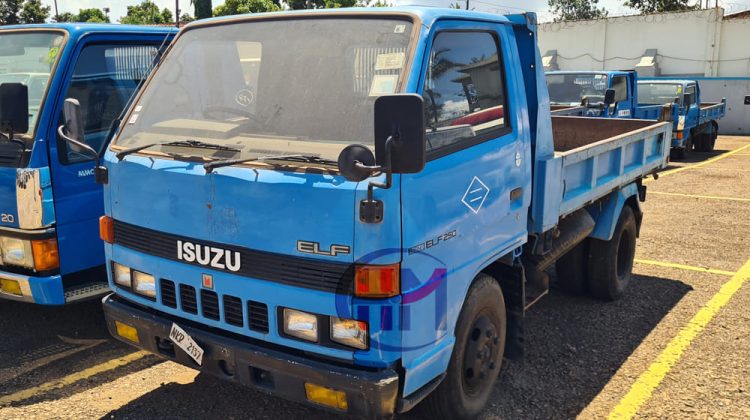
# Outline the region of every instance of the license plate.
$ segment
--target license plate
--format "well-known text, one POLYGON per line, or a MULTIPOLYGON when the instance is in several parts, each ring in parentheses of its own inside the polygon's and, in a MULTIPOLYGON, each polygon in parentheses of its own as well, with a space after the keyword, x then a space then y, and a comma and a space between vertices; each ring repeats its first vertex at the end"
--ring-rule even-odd
POLYGON ((204 351, 192 338, 189 334, 175 323, 173 323, 170 333, 170 338, 173 342, 190 356, 198 365, 202 365, 202 360, 204 351))

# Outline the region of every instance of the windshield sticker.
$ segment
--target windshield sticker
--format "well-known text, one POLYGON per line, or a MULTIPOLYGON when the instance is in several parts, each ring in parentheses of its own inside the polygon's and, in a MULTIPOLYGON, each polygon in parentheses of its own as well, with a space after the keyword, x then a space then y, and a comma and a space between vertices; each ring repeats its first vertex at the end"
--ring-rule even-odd
POLYGON ((601 79, 605 77, 605 75, 598 74, 593 77, 596 79, 601 79))
POLYGON ((683 90, 681 85, 678 85, 677 88, 677 93, 680 94, 682 93, 682 89, 683 90))
POLYGON ((394 29, 394 33, 399 34, 400 34, 404 33, 406 29, 406 25, 402 24, 398 24, 400 25, 396 25, 394 29))
POLYGON ((141 112, 142 108, 143 107, 139 105, 135 107, 135 112, 141 112))
POLYGON ((238 105, 245 107, 249 107, 254 101, 254 96, 253 92, 247 89, 239 90, 235 96, 235 100, 238 105))
POLYGON ((398 80, 398 75, 374 75, 370 91, 369 96, 379 96, 384 95, 391 94, 395 93, 398 80))
POLYGON ((128 122, 128 124, 133 124, 137 121, 139 114, 133 114, 128 122))
POLYGON ((402 69, 405 59, 405 55, 402 51, 398 53, 378 54, 376 63, 375 70, 398 70, 402 69))

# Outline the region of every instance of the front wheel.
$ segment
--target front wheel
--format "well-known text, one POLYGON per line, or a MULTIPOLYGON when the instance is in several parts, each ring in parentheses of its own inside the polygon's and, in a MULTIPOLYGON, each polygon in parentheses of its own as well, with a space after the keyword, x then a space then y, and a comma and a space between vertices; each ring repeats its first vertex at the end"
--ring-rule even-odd
POLYGON ((613 301, 619 299, 624 292, 631 279, 636 247, 637 227, 634 212, 630 206, 625 205, 622 209, 612 238, 608 241, 591 239, 589 259, 589 290, 593 296, 600 299, 613 301))
POLYGON ((445 379, 419 406, 429 419, 471 419, 479 415, 486 405, 502 363, 506 336, 506 312, 502 291, 496 280, 485 274, 480 274, 475 280, 469 291, 458 320, 455 333, 456 340, 445 379))

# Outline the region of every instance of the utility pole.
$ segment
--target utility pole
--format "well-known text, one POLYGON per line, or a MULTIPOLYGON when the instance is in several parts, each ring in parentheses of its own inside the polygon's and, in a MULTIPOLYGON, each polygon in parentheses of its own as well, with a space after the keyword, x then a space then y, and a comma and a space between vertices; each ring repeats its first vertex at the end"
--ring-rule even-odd
POLYGON ((180 22, 180 17, 179 0, 175 0, 175 25, 179 30, 180 22))
POLYGON ((54 0, 55 16, 55 18, 56 22, 59 17, 59 13, 58 9, 57 0, 54 0))
POLYGON ((466 0, 466 10, 469 10, 469 6, 470 0, 466 0))

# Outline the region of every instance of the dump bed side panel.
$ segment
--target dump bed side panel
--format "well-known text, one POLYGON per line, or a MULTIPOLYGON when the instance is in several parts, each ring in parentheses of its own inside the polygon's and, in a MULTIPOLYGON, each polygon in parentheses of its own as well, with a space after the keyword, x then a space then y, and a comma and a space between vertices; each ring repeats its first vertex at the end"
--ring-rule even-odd
POLYGON ((671 135, 671 123, 662 122, 575 149, 557 154, 555 159, 561 159, 562 172, 563 194, 558 216, 565 216, 605 196, 611 192, 644 176, 666 167, 671 135))
POLYGON ((724 99, 719 103, 701 103, 700 108, 699 121, 699 125, 713 120, 717 120, 723 118, 725 114, 726 110, 726 99, 724 99))

